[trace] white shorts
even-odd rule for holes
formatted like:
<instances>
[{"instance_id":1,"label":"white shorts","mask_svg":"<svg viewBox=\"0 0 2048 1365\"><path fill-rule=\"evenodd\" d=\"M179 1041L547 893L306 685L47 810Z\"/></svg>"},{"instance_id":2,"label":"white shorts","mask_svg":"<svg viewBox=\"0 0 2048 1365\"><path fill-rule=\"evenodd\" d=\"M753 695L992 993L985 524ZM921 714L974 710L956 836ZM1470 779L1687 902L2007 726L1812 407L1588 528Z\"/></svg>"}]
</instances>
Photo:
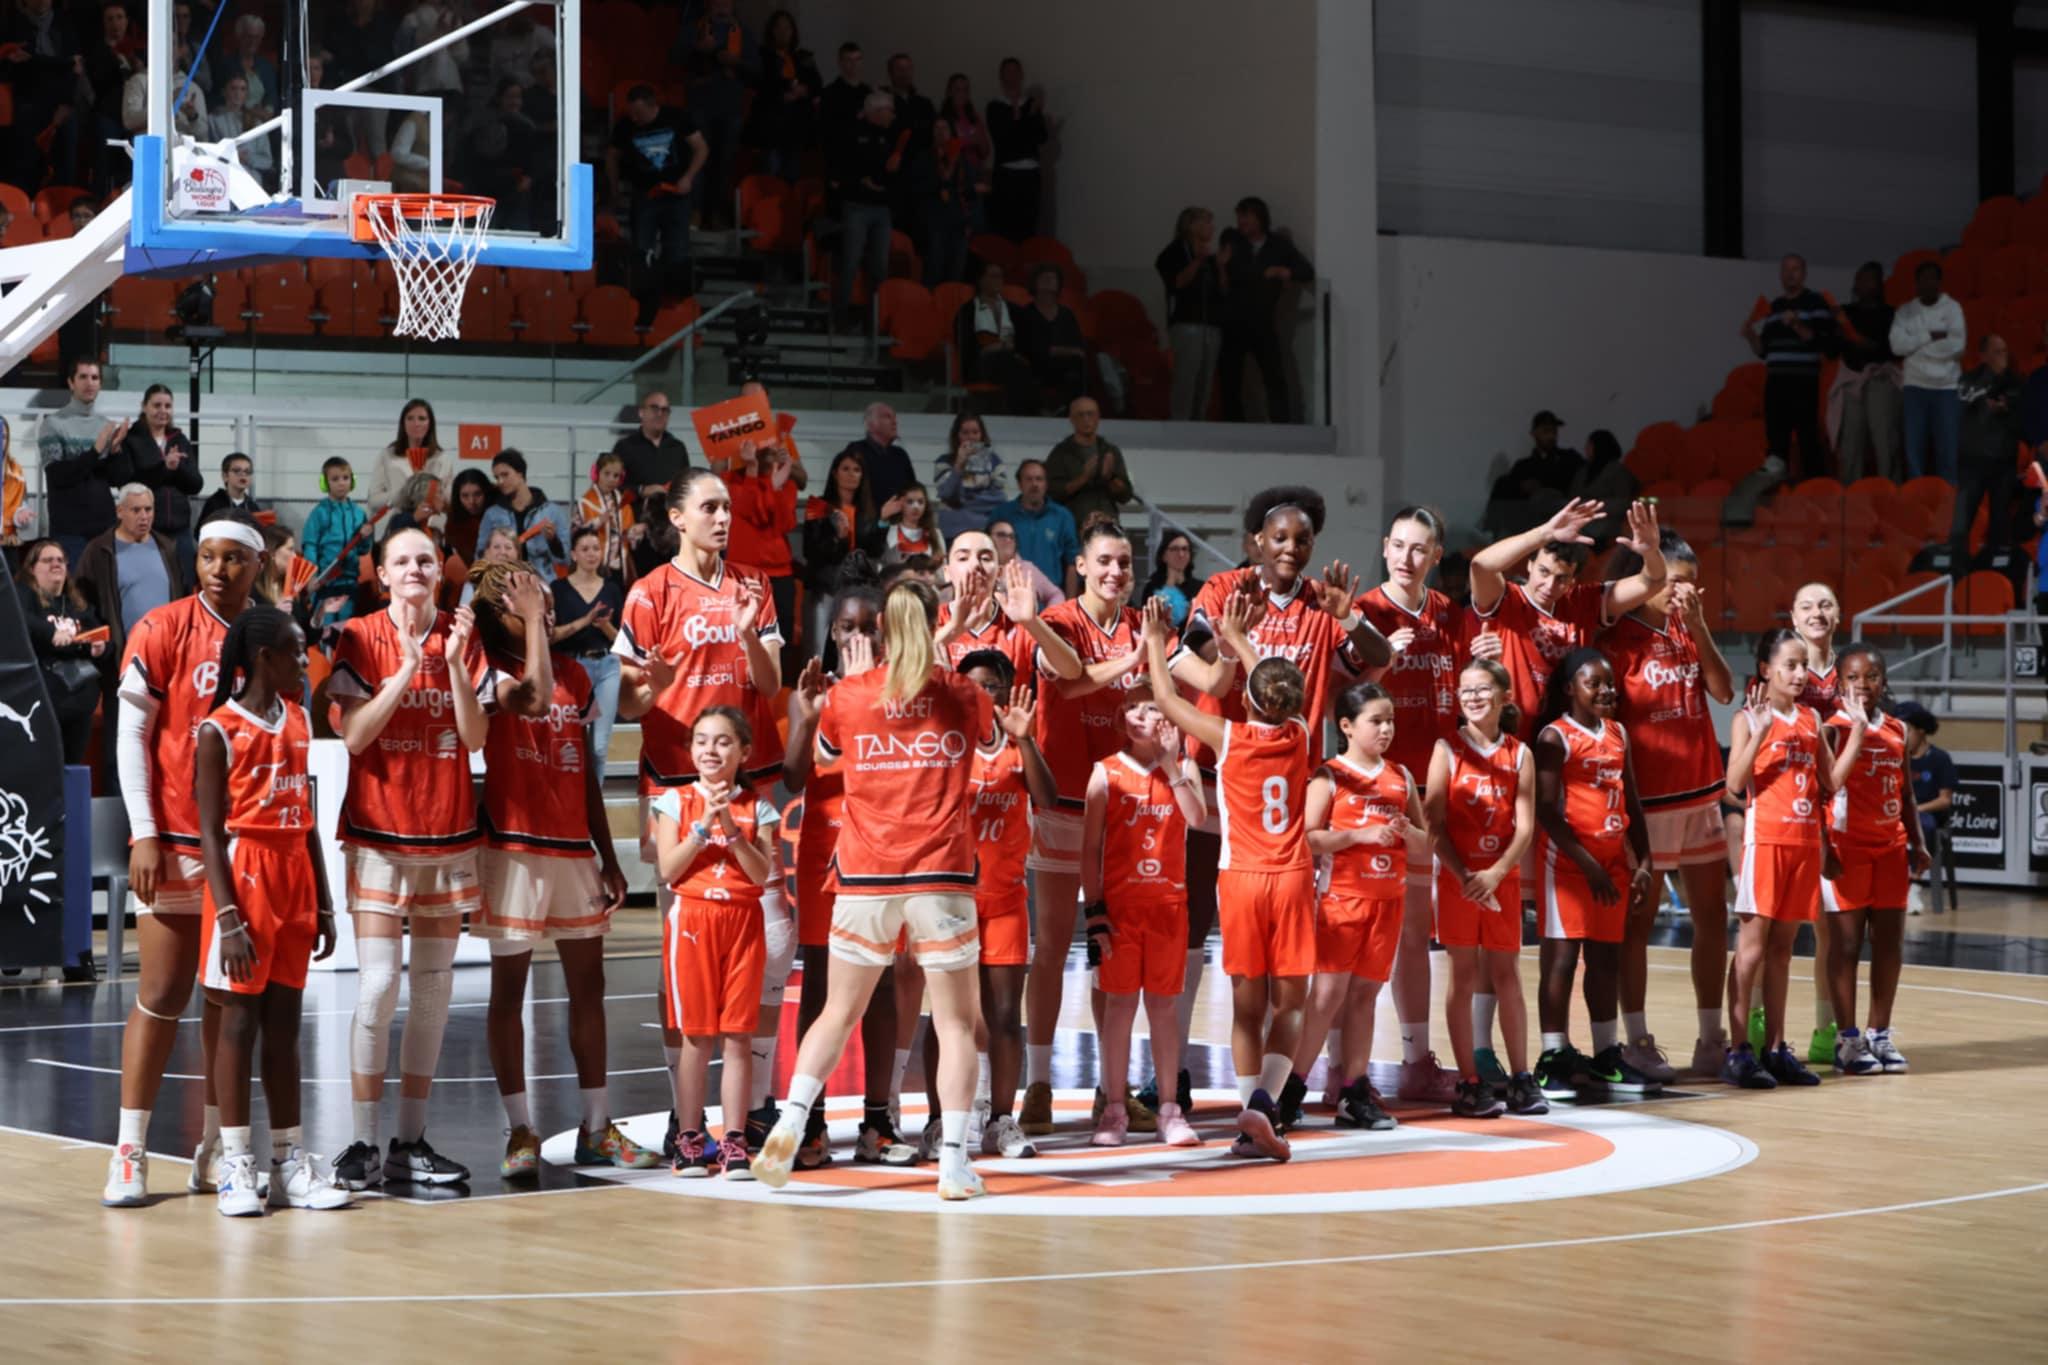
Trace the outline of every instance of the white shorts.
<instances>
[{"instance_id":1,"label":"white shorts","mask_svg":"<svg viewBox=\"0 0 2048 1365\"><path fill-rule=\"evenodd\" d=\"M346 850L347 903L351 911L399 916L438 917L480 914L483 907L476 849L427 857L406 857L359 845L349 845Z\"/></svg>"},{"instance_id":2,"label":"white shorts","mask_svg":"<svg viewBox=\"0 0 2048 1365\"><path fill-rule=\"evenodd\" d=\"M1026 861L1027 870L1057 874L1079 875L1084 818L1082 812L1063 810L1041 810L1034 808L1031 813L1033 834L1032 847Z\"/></svg>"},{"instance_id":3,"label":"white shorts","mask_svg":"<svg viewBox=\"0 0 2048 1365\"><path fill-rule=\"evenodd\" d=\"M1691 804L1646 810L1646 826L1652 853L1651 864L1654 871L1661 873L1688 866L1719 864L1725 860L1727 853L1726 832L1718 796L1711 795Z\"/></svg>"},{"instance_id":4,"label":"white shorts","mask_svg":"<svg viewBox=\"0 0 2048 1365\"><path fill-rule=\"evenodd\" d=\"M972 893L917 893L877 896L852 896L842 892L835 903L830 934L830 951L836 956L861 966L888 967L896 958L899 939L907 932L909 953L927 970L948 971L973 967L979 960L978 916Z\"/></svg>"},{"instance_id":5,"label":"white shorts","mask_svg":"<svg viewBox=\"0 0 2048 1365\"><path fill-rule=\"evenodd\" d=\"M199 851L159 839L159 868L154 903L146 906L131 894L135 915L198 915L204 910L205 872L203 859Z\"/></svg>"},{"instance_id":6,"label":"white shorts","mask_svg":"<svg viewBox=\"0 0 2048 1365\"><path fill-rule=\"evenodd\" d=\"M482 909L471 925L473 935L486 939L522 942L600 937L608 932L610 919L598 860L593 856L566 857L487 848L480 852Z\"/></svg>"}]
</instances>

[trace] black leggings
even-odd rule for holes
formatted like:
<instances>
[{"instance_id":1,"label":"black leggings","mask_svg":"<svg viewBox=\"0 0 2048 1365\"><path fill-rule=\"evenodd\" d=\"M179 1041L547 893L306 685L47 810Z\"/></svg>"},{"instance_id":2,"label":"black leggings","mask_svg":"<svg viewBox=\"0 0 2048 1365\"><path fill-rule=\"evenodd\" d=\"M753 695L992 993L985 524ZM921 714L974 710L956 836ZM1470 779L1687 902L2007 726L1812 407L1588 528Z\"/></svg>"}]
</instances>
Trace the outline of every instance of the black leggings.
<instances>
[{"instance_id":1,"label":"black leggings","mask_svg":"<svg viewBox=\"0 0 2048 1365\"><path fill-rule=\"evenodd\" d=\"M1188 947L1202 948L1217 921L1217 883L1220 854L1220 836L1190 829L1186 836L1186 881L1189 915Z\"/></svg>"},{"instance_id":2,"label":"black leggings","mask_svg":"<svg viewBox=\"0 0 2048 1365\"><path fill-rule=\"evenodd\" d=\"M1796 479L1819 477L1829 472L1830 457L1820 435L1819 384L1817 376L1795 375L1771 375L1765 380L1764 411L1768 452L1784 460L1789 476ZM1796 439L1799 459L1794 460L1791 447Z\"/></svg>"}]
</instances>

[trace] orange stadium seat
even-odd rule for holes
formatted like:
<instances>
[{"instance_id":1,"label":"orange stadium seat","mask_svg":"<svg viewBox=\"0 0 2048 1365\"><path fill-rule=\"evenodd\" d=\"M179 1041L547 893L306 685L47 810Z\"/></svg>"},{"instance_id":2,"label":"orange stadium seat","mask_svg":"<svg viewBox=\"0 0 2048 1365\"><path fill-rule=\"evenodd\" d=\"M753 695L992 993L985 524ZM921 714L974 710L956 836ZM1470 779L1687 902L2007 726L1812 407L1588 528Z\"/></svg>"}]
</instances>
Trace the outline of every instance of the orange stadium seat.
<instances>
[{"instance_id":1,"label":"orange stadium seat","mask_svg":"<svg viewBox=\"0 0 2048 1365\"><path fill-rule=\"evenodd\" d=\"M1953 295L1974 294L1979 292L1979 282L1983 254L1977 248L1965 245L1952 248L1941 257L1945 289Z\"/></svg>"},{"instance_id":2,"label":"orange stadium seat","mask_svg":"<svg viewBox=\"0 0 2048 1365\"><path fill-rule=\"evenodd\" d=\"M2013 223L2012 240L2036 246L2048 245L2048 194L2037 192L2023 203Z\"/></svg>"},{"instance_id":3,"label":"orange stadium seat","mask_svg":"<svg viewBox=\"0 0 2048 1365\"><path fill-rule=\"evenodd\" d=\"M606 285L592 289L582 298L580 330L586 344L621 347L637 346L639 339L635 324L639 315L639 304L625 287Z\"/></svg>"},{"instance_id":4,"label":"orange stadium seat","mask_svg":"<svg viewBox=\"0 0 2048 1365\"><path fill-rule=\"evenodd\" d=\"M1976 291L1964 291L1945 281L1944 286L1951 295L1962 296L1972 292L1985 298L2005 298L2022 294L2027 290L2030 261L2034 248L2023 244L2014 244L1988 250L1981 257Z\"/></svg>"},{"instance_id":5,"label":"orange stadium seat","mask_svg":"<svg viewBox=\"0 0 2048 1365\"><path fill-rule=\"evenodd\" d=\"M36 216L31 199L27 193L14 185L0 182L0 206L4 206L16 219L30 219Z\"/></svg>"},{"instance_id":6,"label":"orange stadium seat","mask_svg":"<svg viewBox=\"0 0 2048 1365\"><path fill-rule=\"evenodd\" d=\"M1730 421L1758 418L1763 415L1763 397L1766 367L1761 361L1737 366L1729 372L1713 401L1712 412L1715 419Z\"/></svg>"},{"instance_id":7,"label":"orange stadium seat","mask_svg":"<svg viewBox=\"0 0 2048 1365\"><path fill-rule=\"evenodd\" d=\"M2021 203L2014 197L2007 194L1986 199L1978 205L1970 221L1963 230L1961 240L1965 244L1982 248L2003 246L2011 242L2021 211Z\"/></svg>"}]
</instances>

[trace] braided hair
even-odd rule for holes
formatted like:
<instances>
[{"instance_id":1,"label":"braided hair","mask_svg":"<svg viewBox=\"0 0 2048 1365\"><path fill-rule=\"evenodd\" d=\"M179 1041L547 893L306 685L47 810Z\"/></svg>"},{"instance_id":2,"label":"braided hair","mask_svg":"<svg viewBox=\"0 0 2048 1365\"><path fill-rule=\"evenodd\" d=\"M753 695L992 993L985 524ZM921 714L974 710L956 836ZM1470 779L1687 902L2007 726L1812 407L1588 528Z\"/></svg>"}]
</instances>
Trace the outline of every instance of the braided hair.
<instances>
[{"instance_id":1,"label":"braided hair","mask_svg":"<svg viewBox=\"0 0 2048 1365\"><path fill-rule=\"evenodd\" d=\"M219 709L237 694L237 680L252 676L258 653L278 648L286 642L295 624L291 616L277 607L252 603L230 623L220 649L216 687L209 709Z\"/></svg>"}]
</instances>

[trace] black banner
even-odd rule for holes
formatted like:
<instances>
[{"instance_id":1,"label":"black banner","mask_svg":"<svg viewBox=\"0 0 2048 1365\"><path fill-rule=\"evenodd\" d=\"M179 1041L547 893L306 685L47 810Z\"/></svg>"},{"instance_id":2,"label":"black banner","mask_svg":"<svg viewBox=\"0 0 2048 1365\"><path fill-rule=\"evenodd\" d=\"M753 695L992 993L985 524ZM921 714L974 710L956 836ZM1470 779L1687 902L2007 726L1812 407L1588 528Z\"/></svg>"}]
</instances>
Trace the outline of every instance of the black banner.
<instances>
[{"instance_id":1,"label":"black banner","mask_svg":"<svg viewBox=\"0 0 2048 1365\"><path fill-rule=\"evenodd\" d=\"M2007 863L2007 836L2004 806L2005 794L2005 772L1999 764L1957 764L1958 777L1950 823L1950 835L1958 867L2003 871Z\"/></svg>"},{"instance_id":2,"label":"black banner","mask_svg":"<svg viewBox=\"0 0 2048 1365\"><path fill-rule=\"evenodd\" d=\"M59 729L26 630L20 598L10 585L0 581L0 967L55 966L63 961L63 887L61 866L64 850L63 752Z\"/></svg>"}]
</instances>

